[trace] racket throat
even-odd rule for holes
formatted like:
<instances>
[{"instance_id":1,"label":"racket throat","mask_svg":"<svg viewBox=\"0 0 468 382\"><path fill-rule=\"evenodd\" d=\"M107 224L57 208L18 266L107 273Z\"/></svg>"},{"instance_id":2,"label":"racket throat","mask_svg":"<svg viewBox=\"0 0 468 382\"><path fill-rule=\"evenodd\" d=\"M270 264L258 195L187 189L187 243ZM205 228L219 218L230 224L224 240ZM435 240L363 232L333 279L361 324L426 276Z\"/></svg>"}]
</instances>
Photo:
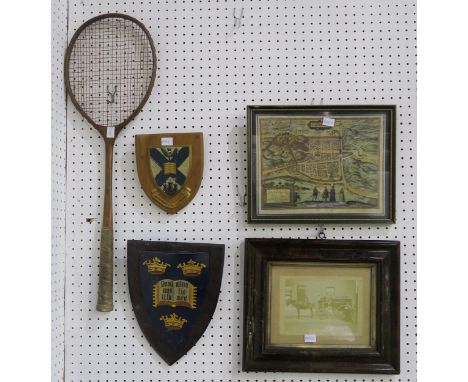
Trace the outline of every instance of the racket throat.
<instances>
[{"instance_id":1,"label":"racket throat","mask_svg":"<svg viewBox=\"0 0 468 382\"><path fill-rule=\"evenodd\" d=\"M114 141L105 139L105 166L104 195L103 218L102 225L103 223L103 227L112 227L113 223L112 198L112 188L113 166L113 147Z\"/></svg>"}]
</instances>

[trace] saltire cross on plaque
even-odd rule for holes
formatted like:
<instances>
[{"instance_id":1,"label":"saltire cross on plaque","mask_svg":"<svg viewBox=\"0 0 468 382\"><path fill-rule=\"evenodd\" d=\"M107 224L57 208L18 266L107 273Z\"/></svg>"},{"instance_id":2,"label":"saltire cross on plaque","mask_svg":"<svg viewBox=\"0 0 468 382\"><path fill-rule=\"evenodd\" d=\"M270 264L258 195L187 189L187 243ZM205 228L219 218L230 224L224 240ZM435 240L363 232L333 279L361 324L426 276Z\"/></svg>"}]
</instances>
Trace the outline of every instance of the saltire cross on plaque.
<instances>
[{"instance_id":1,"label":"saltire cross on plaque","mask_svg":"<svg viewBox=\"0 0 468 382\"><path fill-rule=\"evenodd\" d=\"M195 196L200 186L203 173L203 133L180 133L178 134L154 134L136 135L135 140L138 175L144 191L153 202L162 209L169 213L176 213L187 205Z\"/></svg>"},{"instance_id":2,"label":"saltire cross on plaque","mask_svg":"<svg viewBox=\"0 0 468 382\"><path fill-rule=\"evenodd\" d=\"M185 182L188 174L189 166L189 159L190 147L186 146L180 147L176 147L153 147L149 149L150 161L150 167L152 175L156 183L164 193L171 196L177 193L181 189Z\"/></svg>"}]
</instances>

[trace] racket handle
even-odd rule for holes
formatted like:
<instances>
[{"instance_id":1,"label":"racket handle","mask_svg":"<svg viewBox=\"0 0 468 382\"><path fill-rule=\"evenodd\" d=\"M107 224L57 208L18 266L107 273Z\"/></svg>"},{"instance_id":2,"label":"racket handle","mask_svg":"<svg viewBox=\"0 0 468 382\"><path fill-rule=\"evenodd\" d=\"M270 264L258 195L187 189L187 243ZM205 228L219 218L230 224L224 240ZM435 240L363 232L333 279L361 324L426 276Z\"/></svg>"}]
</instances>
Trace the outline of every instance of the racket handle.
<instances>
[{"instance_id":1,"label":"racket handle","mask_svg":"<svg viewBox=\"0 0 468 382\"><path fill-rule=\"evenodd\" d=\"M99 277L98 300L96 310L102 312L108 312L113 310L113 231L112 227L102 227L101 234L100 260L99 271Z\"/></svg>"}]
</instances>

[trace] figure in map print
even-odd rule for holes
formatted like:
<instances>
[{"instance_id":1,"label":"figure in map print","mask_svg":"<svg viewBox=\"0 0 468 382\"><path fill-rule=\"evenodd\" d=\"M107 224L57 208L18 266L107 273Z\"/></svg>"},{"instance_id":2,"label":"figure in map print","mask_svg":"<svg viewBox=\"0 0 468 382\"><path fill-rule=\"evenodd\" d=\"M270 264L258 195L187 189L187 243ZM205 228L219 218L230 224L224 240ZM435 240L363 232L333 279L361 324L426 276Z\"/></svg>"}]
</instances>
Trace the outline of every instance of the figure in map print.
<instances>
[{"instance_id":1,"label":"figure in map print","mask_svg":"<svg viewBox=\"0 0 468 382\"><path fill-rule=\"evenodd\" d=\"M266 211L283 209L309 212L313 210L340 210L344 212L352 210L365 212L382 208L383 161L382 156L383 117L375 116L367 116L337 117L332 119L334 126L324 126L323 117L296 117L262 116L258 118L259 128L257 139L258 156L260 183L261 209Z\"/></svg>"}]
</instances>

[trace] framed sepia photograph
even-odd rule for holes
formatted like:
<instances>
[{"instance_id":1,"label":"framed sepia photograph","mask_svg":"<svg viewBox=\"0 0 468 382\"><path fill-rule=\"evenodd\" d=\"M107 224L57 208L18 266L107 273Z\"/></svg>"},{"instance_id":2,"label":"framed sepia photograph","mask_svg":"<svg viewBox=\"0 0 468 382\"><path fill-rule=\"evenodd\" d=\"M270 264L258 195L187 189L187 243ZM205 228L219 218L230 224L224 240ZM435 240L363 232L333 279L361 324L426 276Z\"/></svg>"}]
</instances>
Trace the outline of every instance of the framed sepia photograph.
<instances>
[{"instance_id":1,"label":"framed sepia photograph","mask_svg":"<svg viewBox=\"0 0 468 382\"><path fill-rule=\"evenodd\" d=\"M396 241L305 240L300 239L246 239L245 246L244 340L243 369L247 371L277 371L399 374L399 256L400 244Z\"/></svg>"},{"instance_id":2,"label":"framed sepia photograph","mask_svg":"<svg viewBox=\"0 0 468 382\"><path fill-rule=\"evenodd\" d=\"M395 143L396 105L372 105L364 106L336 105L332 106L247 106L248 147L248 218L250 223L350 222L395 222Z\"/></svg>"}]
</instances>

